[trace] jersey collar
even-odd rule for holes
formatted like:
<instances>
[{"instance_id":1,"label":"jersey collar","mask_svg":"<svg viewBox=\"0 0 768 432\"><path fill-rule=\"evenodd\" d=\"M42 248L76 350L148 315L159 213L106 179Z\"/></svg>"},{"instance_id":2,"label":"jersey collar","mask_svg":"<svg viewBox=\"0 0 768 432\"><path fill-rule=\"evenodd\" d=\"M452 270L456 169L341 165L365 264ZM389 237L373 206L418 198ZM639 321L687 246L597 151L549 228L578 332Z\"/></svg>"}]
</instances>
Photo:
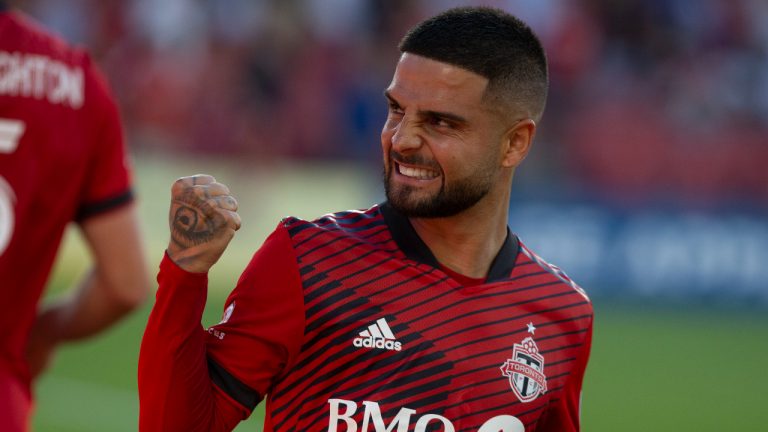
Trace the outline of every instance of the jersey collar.
<instances>
[{"instance_id":1,"label":"jersey collar","mask_svg":"<svg viewBox=\"0 0 768 432\"><path fill-rule=\"evenodd\" d=\"M387 201L379 205L380 211L397 245L409 259L438 268L442 267L429 248L417 234L407 217L396 211ZM507 227L507 235L504 243L492 263L486 282L493 282L508 278L512 271L520 249L518 238Z\"/></svg>"}]
</instances>

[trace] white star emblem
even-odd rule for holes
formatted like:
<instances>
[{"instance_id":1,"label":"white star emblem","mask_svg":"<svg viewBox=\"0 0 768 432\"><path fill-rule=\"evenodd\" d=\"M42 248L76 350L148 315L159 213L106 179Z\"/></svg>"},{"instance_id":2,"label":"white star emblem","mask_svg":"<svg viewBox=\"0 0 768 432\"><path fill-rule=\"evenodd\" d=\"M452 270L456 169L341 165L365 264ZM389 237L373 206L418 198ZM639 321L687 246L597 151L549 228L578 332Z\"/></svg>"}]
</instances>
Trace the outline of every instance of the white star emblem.
<instances>
[{"instance_id":1,"label":"white star emblem","mask_svg":"<svg viewBox=\"0 0 768 432\"><path fill-rule=\"evenodd\" d=\"M529 333L534 334L536 328L532 322L529 322L527 325L528 331Z\"/></svg>"}]
</instances>

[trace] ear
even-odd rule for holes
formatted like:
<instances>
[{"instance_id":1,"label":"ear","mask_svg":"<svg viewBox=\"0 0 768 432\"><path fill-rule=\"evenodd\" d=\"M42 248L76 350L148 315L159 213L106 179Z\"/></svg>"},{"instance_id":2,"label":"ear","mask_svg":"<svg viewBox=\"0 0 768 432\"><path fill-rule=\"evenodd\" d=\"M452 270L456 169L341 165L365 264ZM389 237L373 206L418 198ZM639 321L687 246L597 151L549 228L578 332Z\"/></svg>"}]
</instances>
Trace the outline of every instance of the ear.
<instances>
[{"instance_id":1,"label":"ear","mask_svg":"<svg viewBox=\"0 0 768 432\"><path fill-rule=\"evenodd\" d=\"M536 129L536 123L531 119L527 118L517 122L509 129L505 135L505 146L503 147L502 166L510 168L517 167L526 157L532 145Z\"/></svg>"}]
</instances>

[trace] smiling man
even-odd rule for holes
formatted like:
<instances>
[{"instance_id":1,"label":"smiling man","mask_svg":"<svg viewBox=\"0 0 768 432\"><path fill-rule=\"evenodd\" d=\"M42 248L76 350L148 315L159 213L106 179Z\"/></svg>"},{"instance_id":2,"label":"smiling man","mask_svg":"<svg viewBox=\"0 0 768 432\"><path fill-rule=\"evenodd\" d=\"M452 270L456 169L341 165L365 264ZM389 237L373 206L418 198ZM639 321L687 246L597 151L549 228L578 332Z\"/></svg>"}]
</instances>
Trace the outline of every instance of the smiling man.
<instances>
[{"instance_id":1,"label":"smiling man","mask_svg":"<svg viewBox=\"0 0 768 432\"><path fill-rule=\"evenodd\" d=\"M157 301L145 333L139 365L140 427L143 431L230 431L267 395L265 431L442 431L503 432L579 431L580 392L591 344L592 306L584 292L561 271L532 253L507 226L512 179L516 168L529 152L547 95L547 66L541 44L526 24L499 10L483 8L453 8L418 25L401 42L402 55L385 96L390 109L381 136L387 201L366 210L334 213L309 222L291 217L281 221L250 262L228 300L222 322L206 331L199 325L206 298L206 276L240 226L236 202L226 186L205 175L182 178L173 185L170 217L171 239L160 269Z\"/></svg>"}]
</instances>

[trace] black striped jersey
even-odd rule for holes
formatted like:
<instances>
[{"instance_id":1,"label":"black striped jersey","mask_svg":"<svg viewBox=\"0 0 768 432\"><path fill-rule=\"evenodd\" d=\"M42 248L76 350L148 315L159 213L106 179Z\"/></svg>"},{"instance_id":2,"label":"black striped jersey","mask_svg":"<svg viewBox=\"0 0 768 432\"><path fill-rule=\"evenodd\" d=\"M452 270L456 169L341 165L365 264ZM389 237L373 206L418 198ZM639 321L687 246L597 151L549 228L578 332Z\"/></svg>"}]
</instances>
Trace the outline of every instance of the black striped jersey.
<instances>
[{"instance_id":1,"label":"black striped jersey","mask_svg":"<svg viewBox=\"0 0 768 432\"><path fill-rule=\"evenodd\" d=\"M208 329L204 340L206 369L216 396L235 408L227 412L244 416L267 396L264 431L462 431L481 432L578 431L581 385L590 350L593 310L585 292L558 269L535 255L510 231L485 280L471 285L440 265L406 218L385 203L366 210L329 214L311 222L292 218L284 219L255 255L227 301L222 322ZM182 272L166 259L159 277L161 288L175 289ZM184 386L183 379L167 383L169 387ZM163 301L159 292L156 310L163 307ZM154 312L150 322L163 319Z\"/></svg>"}]
</instances>

